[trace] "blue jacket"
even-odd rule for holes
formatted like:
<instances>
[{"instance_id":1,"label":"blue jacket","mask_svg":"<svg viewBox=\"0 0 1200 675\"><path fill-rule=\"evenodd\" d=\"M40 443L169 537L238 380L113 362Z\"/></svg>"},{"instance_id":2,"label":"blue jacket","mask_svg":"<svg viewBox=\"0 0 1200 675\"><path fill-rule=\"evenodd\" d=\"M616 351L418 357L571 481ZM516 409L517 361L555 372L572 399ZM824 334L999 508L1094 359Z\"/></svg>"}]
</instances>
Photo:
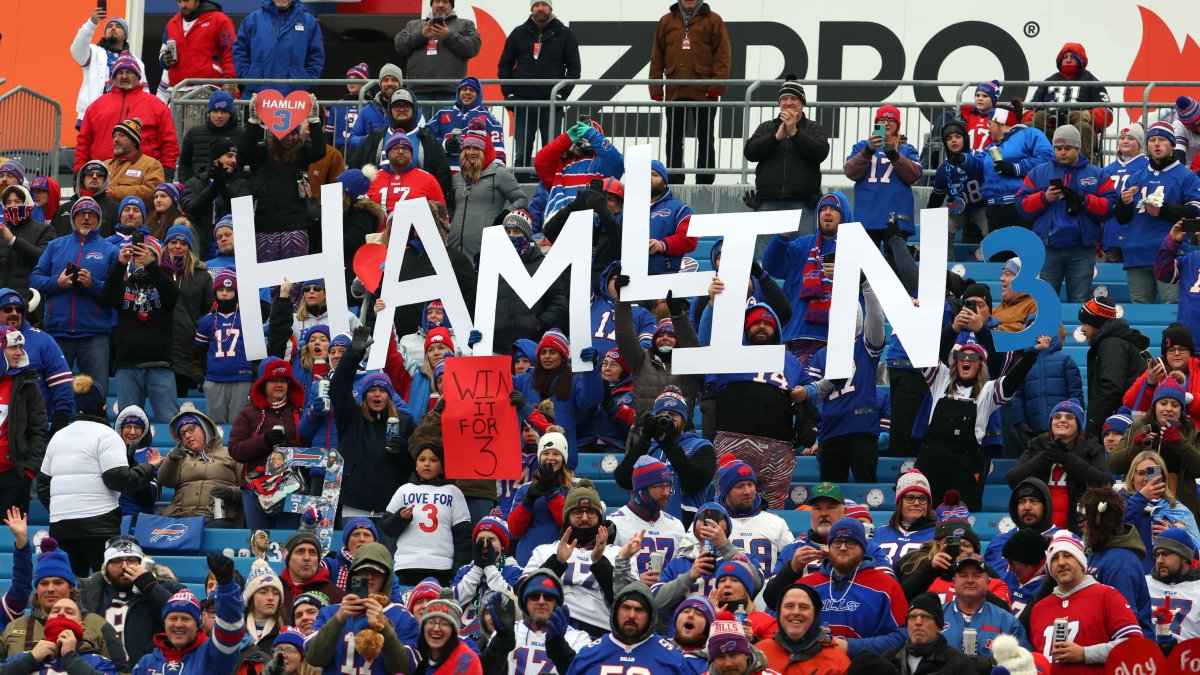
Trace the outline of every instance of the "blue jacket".
<instances>
[{"instance_id":1,"label":"blue jacket","mask_svg":"<svg viewBox=\"0 0 1200 675\"><path fill-rule=\"evenodd\" d=\"M610 406L606 409L603 403L587 410L581 415L580 429L576 440L584 447L602 441L616 450L625 451L626 442L632 423L624 420L633 420L635 414L632 381L632 375L618 382L604 384L611 392Z\"/></svg>"},{"instance_id":2,"label":"blue jacket","mask_svg":"<svg viewBox=\"0 0 1200 675\"><path fill-rule=\"evenodd\" d=\"M897 175L882 146L873 153L870 166L864 176L855 181L853 189L858 213L858 220L866 230L884 230L892 213L896 214L898 227L907 234L915 234L914 211L915 206L911 185ZM913 162L920 163L920 155L915 146L903 142L895 149L900 156ZM867 140L855 142L847 158L847 162L859 155L867 148Z\"/></svg>"},{"instance_id":3,"label":"blue jacket","mask_svg":"<svg viewBox=\"0 0 1200 675\"><path fill-rule=\"evenodd\" d=\"M31 652L22 652L0 662L0 666L19 665L22 672L35 673L42 675L58 675L64 673L70 674L75 672L98 673L105 675L117 675L117 669L113 662L107 658L97 653L86 653L72 652L65 660L56 658L43 664L37 663ZM81 667L80 663L87 664Z\"/></svg>"},{"instance_id":4,"label":"blue jacket","mask_svg":"<svg viewBox=\"0 0 1200 675\"><path fill-rule=\"evenodd\" d=\"M1035 166L1025 178L1016 194L1015 203L1018 211L1024 218L1034 220L1032 229L1049 248L1071 248L1094 245L1102 237L1101 226L1111 212L1115 194L1102 168L1093 165L1081 153L1075 165L1065 166L1056 161ZM1064 187L1073 190L1083 196L1084 206L1072 216L1065 197L1049 203L1045 198L1045 192L1052 179L1060 179Z\"/></svg>"},{"instance_id":5,"label":"blue jacket","mask_svg":"<svg viewBox=\"0 0 1200 675\"><path fill-rule=\"evenodd\" d=\"M377 98L374 102L368 99L358 114L349 132L348 147L355 150L358 145L380 129L389 128L389 112L386 107L387 101L382 106Z\"/></svg>"},{"instance_id":6,"label":"blue jacket","mask_svg":"<svg viewBox=\"0 0 1200 675\"><path fill-rule=\"evenodd\" d=\"M527 564L533 549L539 545L553 542L561 537L562 528L551 512L551 503L557 499L560 505L568 492L560 488L553 493L538 497L531 512L528 526L524 534L519 537L515 550L515 557L518 563L523 566ZM518 508L524 509L523 502L529 489L529 483L518 488L511 501L511 507L504 517L507 522L512 522L512 513ZM561 506L559 512L561 516Z\"/></svg>"},{"instance_id":7,"label":"blue jacket","mask_svg":"<svg viewBox=\"0 0 1200 675\"><path fill-rule=\"evenodd\" d=\"M608 292L608 282L612 277L620 272L621 266L620 261L613 261L596 279L590 304L591 320L593 331L592 344L602 359L608 351L619 347L615 338L616 325L615 300ZM631 309L634 328L643 347L649 349L656 327L655 317L646 308L632 304ZM536 346L526 356L536 363Z\"/></svg>"},{"instance_id":8,"label":"blue jacket","mask_svg":"<svg viewBox=\"0 0 1200 675\"><path fill-rule=\"evenodd\" d=\"M28 601L33 591L33 565L32 561L33 551L31 544L27 543L24 548L18 549L14 546L12 561L11 585L0 600L0 630L7 626L10 622L22 616L28 606Z\"/></svg>"},{"instance_id":9,"label":"blue jacket","mask_svg":"<svg viewBox=\"0 0 1200 675\"><path fill-rule=\"evenodd\" d=\"M1123 160L1119 157L1104 168L1105 177L1112 180L1112 187L1117 197L1126 189L1129 178L1134 174L1148 166L1149 160L1145 154L1139 154L1127 161ZM1119 248L1123 245L1128 226L1119 222L1114 214L1104 223L1102 248L1106 250L1110 249Z\"/></svg>"},{"instance_id":10,"label":"blue jacket","mask_svg":"<svg viewBox=\"0 0 1200 675\"><path fill-rule=\"evenodd\" d=\"M1033 366L1020 389L1010 403L1013 424L1025 423L1036 433L1047 431L1049 418L1054 406L1069 398L1084 401L1080 369L1072 357L1062 350L1062 342L1057 334L1052 334L1050 347L1043 351Z\"/></svg>"},{"instance_id":11,"label":"blue jacket","mask_svg":"<svg viewBox=\"0 0 1200 675\"><path fill-rule=\"evenodd\" d=\"M455 598L463 609L461 634L472 634L479 631L480 623L474 608L476 600L482 599L480 593L485 595L497 589L497 585L506 585L508 590L515 589L524 569L510 556L505 556L502 566L497 567L500 579L494 579L494 574L471 563L464 565L458 569L451 583Z\"/></svg>"},{"instance_id":12,"label":"blue jacket","mask_svg":"<svg viewBox=\"0 0 1200 675\"><path fill-rule=\"evenodd\" d=\"M803 282L804 267L810 252L816 244L818 235L814 234L790 240L780 235L773 236L765 247L762 258L762 268L773 277L784 280L783 291L793 310L790 320L781 332L783 341L799 338L809 338L823 341L827 339L828 323L815 322L806 319L810 298L800 298ZM840 205L839 211L842 215L842 222L854 222L854 214L846 196L841 192L831 192ZM820 253L826 255L836 251L836 238L822 238Z\"/></svg>"},{"instance_id":13,"label":"blue jacket","mask_svg":"<svg viewBox=\"0 0 1200 675\"><path fill-rule=\"evenodd\" d=\"M1112 587L1128 600L1129 605L1136 617L1146 639L1154 639L1154 625L1151 613L1149 590L1146 584L1142 561L1146 552L1139 535L1132 526L1124 525L1122 531L1110 538L1103 550L1090 552L1087 572L1098 582Z\"/></svg>"},{"instance_id":14,"label":"blue jacket","mask_svg":"<svg viewBox=\"0 0 1200 675\"><path fill-rule=\"evenodd\" d=\"M555 175L543 176L539 170L540 183L548 186L548 194L541 216L543 223L553 217L556 212L574 200L580 191L588 187L591 179L601 179L607 177L620 179L624 172L624 161L622 153L612 143L597 130L593 128L588 130L584 135L594 151L594 155L574 159L562 164L558 171L563 175L560 183ZM565 132L542 149L549 154L556 156L571 145ZM537 155L542 156L542 150Z\"/></svg>"},{"instance_id":15,"label":"blue jacket","mask_svg":"<svg viewBox=\"0 0 1200 675\"><path fill-rule=\"evenodd\" d=\"M649 226L651 239L660 241L665 246L665 253L649 255L648 272L653 275L680 272L683 255L696 249L697 239L687 234L692 211L689 206L674 197L672 190L668 188L663 195L652 201ZM666 168L657 160L653 160L651 164L652 170L660 173L666 182L668 176Z\"/></svg>"},{"instance_id":16,"label":"blue jacket","mask_svg":"<svg viewBox=\"0 0 1200 675\"><path fill-rule=\"evenodd\" d=\"M997 635L1008 634L1016 638L1022 648L1032 649L1025 630L1014 614L990 602L986 602L967 620L959 609L956 602L950 601L943 606L944 620L942 634L953 648L961 650L963 646L963 629L968 627L975 628L977 632L977 655L987 658L992 657L992 644Z\"/></svg>"},{"instance_id":17,"label":"blue jacket","mask_svg":"<svg viewBox=\"0 0 1200 675\"><path fill-rule=\"evenodd\" d=\"M497 161L503 164L507 163L503 128L483 104L483 88L475 77L467 77L460 81L457 87L458 92L467 85L473 87L477 93L476 102L469 108L465 108L460 94L456 94L456 101L455 105L444 108L436 112L426 125L434 134L439 143L444 143L447 137L456 129L466 134L470 121L476 118L482 118L486 126L485 132L495 151ZM452 170L457 171L459 167L459 153L447 153Z\"/></svg>"},{"instance_id":18,"label":"blue jacket","mask_svg":"<svg viewBox=\"0 0 1200 675\"><path fill-rule=\"evenodd\" d=\"M580 412L600 404L603 398L604 388L599 366L595 364L590 372L570 375L564 371L563 375L572 376L572 397L565 399L553 398L555 423L563 427L568 444L567 466L574 470L578 462L578 446L576 438ZM533 386L534 368L513 377L513 389L521 392L529 403L535 405L545 399Z\"/></svg>"},{"instance_id":19,"label":"blue jacket","mask_svg":"<svg viewBox=\"0 0 1200 675\"><path fill-rule=\"evenodd\" d=\"M1194 516L1188 508L1178 501L1173 507L1165 499L1161 499L1152 504L1142 493L1135 491L1127 495L1123 521L1137 529L1146 551L1153 551L1151 536L1151 525L1154 520L1164 519L1173 523L1182 523L1191 538L1193 547L1200 546L1200 536ZM1143 558L1144 573L1149 574L1154 567L1155 560L1151 554Z\"/></svg>"},{"instance_id":20,"label":"blue jacket","mask_svg":"<svg viewBox=\"0 0 1200 675\"><path fill-rule=\"evenodd\" d=\"M73 374L58 343L48 334L32 326L28 321L24 320L20 328L25 340L25 351L29 358L28 368L37 371L40 376L38 384L43 396L47 413L53 422L56 416L63 422L69 422L74 412L74 394L72 388ZM26 305L23 295L10 288L0 288L0 305L18 305L25 311Z\"/></svg>"},{"instance_id":21,"label":"blue jacket","mask_svg":"<svg viewBox=\"0 0 1200 675\"><path fill-rule=\"evenodd\" d=\"M50 241L30 276L30 286L42 293L44 312L43 325L46 331L56 338L84 338L102 334L109 335L115 324L115 312L101 303L100 295L109 271L117 261L118 249L102 239L97 229L82 240L74 233ZM90 272L93 280L92 285L77 292L70 288L63 290L58 287L57 278L69 263Z\"/></svg>"},{"instance_id":22,"label":"blue jacket","mask_svg":"<svg viewBox=\"0 0 1200 675\"><path fill-rule=\"evenodd\" d=\"M904 618L908 603L898 583L891 574L876 569L872 558L865 558L853 575L839 576L827 558L822 561L818 572L805 577L805 581L816 590L819 597L829 598L822 610L822 620L834 634L848 639L848 653L852 659L859 654L867 651L881 653L905 643L906 634Z\"/></svg>"},{"instance_id":23,"label":"blue jacket","mask_svg":"<svg viewBox=\"0 0 1200 675\"><path fill-rule=\"evenodd\" d=\"M321 77L325 62L322 32L317 20L301 2L295 2L285 15L279 11L271 0L264 0L261 8L247 16L240 26L233 47L233 58L237 76L243 78L315 79ZM307 90L308 86L270 85L245 85L242 95L247 97L264 89L275 89L286 95L295 90Z\"/></svg>"},{"instance_id":24,"label":"blue jacket","mask_svg":"<svg viewBox=\"0 0 1200 675\"><path fill-rule=\"evenodd\" d=\"M242 590L234 580L217 587L215 594L216 622L211 639L201 643L196 643L181 652L172 649L163 632L156 635L154 641L157 646L153 652L142 657L132 671L134 675L164 675L168 673L232 673L240 660L240 645L246 633L244 624ZM174 668L168 668L169 663L180 664Z\"/></svg>"},{"instance_id":25,"label":"blue jacket","mask_svg":"<svg viewBox=\"0 0 1200 675\"><path fill-rule=\"evenodd\" d=\"M1036 166L1055 161L1054 152L1044 133L1038 130L1016 124L999 142L994 144L1000 151L1003 159L1016 165L1018 173L1017 177L1006 177L996 172L994 162L989 153L983 157L983 170L986 180L982 188L982 192L989 205L1012 203L1025 176Z\"/></svg>"}]
</instances>

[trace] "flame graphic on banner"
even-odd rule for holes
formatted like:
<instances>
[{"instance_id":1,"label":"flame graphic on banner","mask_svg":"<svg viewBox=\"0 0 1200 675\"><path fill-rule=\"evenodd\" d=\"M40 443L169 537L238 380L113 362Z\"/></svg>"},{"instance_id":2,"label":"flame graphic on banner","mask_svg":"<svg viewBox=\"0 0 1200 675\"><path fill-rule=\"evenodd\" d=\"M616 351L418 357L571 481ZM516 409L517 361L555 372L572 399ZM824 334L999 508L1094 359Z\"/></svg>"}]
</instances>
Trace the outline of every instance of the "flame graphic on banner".
<instances>
[{"instance_id":1,"label":"flame graphic on banner","mask_svg":"<svg viewBox=\"0 0 1200 675\"><path fill-rule=\"evenodd\" d=\"M1188 34L1181 50L1170 27L1154 11L1139 5L1143 28L1143 32L1140 49L1127 75L1127 79L1137 81L1170 80L1200 80L1200 45ZM1200 86L1186 87L1157 87L1151 91L1151 99L1158 101L1173 101L1179 96L1200 97ZM1126 86L1122 98L1127 102L1142 102L1144 87ZM1140 108L1129 108L1128 112L1132 121L1138 121L1141 115Z\"/></svg>"}]
</instances>

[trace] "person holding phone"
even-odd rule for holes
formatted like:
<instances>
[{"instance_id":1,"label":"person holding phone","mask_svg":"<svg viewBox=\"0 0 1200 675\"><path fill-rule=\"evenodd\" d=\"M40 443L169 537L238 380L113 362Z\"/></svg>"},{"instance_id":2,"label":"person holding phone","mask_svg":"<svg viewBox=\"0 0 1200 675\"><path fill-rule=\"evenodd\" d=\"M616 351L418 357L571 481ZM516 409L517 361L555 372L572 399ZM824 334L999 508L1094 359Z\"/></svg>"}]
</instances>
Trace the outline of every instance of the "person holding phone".
<instances>
[{"instance_id":1,"label":"person holding phone","mask_svg":"<svg viewBox=\"0 0 1200 675\"><path fill-rule=\"evenodd\" d=\"M1186 251L1180 250L1185 239L1194 241L1194 235L1188 232L1189 228L1200 230L1200 217L1178 219L1158 248L1154 263L1154 277L1161 284L1170 284L1189 289L1195 286L1200 277L1200 251L1193 248ZM1178 321L1193 333L1200 329L1200 294L1188 292L1178 294Z\"/></svg>"},{"instance_id":2,"label":"person holding phone","mask_svg":"<svg viewBox=\"0 0 1200 675\"><path fill-rule=\"evenodd\" d=\"M1016 193L1015 203L1018 213L1024 218L1033 221L1033 231L1045 243L1046 258L1039 276L1058 292L1065 277L1069 302L1082 303L1091 297L1091 283L1097 243L1101 241L1103 223L1108 219L1116 194L1103 169L1092 164L1080 150L1081 144L1079 131L1075 126L1065 125L1055 129L1052 144L1056 161L1037 165L1028 172Z\"/></svg>"},{"instance_id":3,"label":"person holding phone","mask_svg":"<svg viewBox=\"0 0 1200 675\"><path fill-rule=\"evenodd\" d=\"M1133 423L1116 449L1109 455L1108 466L1113 473L1122 474L1129 472L1136 455L1144 450L1154 450L1162 456L1168 469L1163 477L1166 485L1171 488L1181 504L1195 514L1199 507L1195 482L1200 475L1200 443L1194 421L1187 412L1185 391L1180 374L1173 374L1165 379L1156 389L1149 414L1146 419Z\"/></svg>"},{"instance_id":4,"label":"person holding phone","mask_svg":"<svg viewBox=\"0 0 1200 675\"><path fill-rule=\"evenodd\" d=\"M426 112L432 116L438 109L455 101L457 91L454 83L463 79L467 74L468 62L480 53L482 41L475 23L456 15L454 0L429 0L429 16L411 20L394 38L394 47L400 59L406 78L418 80L443 80L439 82L417 85L413 89L430 105Z\"/></svg>"},{"instance_id":5,"label":"person holding phone","mask_svg":"<svg viewBox=\"0 0 1200 675\"><path fill-rule=\"evenodd\" d=\"M1124 488L1119 492L1125 499L1124 522L1132 526L1138 531L1146 551L1153 551L1152 542L1169 529L1181 529L1191 541L1193 547L1200 547L1200 536L1195 517L1189 509L1181 504L1167 482L1169 475L1164 457L1153 450L1143 450L1134 457L1124 478ZM1153 555L1148 554L1143 560L1144 571L1148 574L1155 568L1156 561Z\"/></svg>"},{"instance_id":6,"label":"person holding phone","mask_svg":"<svg viewBox=\"0 0 1200 675\"><path fill-rule=\"evenodd\" d=\"M1196 419L1200 414L1200 360L1195 358L1195 346L1192 332L1183 324L1176 322L1163 329L1159 357L1154 357L1148 349L1141 352L1139 361L1146 364L1146 370L1133 382L1124 395L1122 403L1140 418L1146 415L1151 408L1154 395L1159 384L1163 382L1174 372L1183 373L1185 380L1185 390L1193 396L1186 406L1188 418Z\"/></svg>"},{"instance_id":7,"label":"person holding phone","mask_svg":"<svg viewBox=\"0 0 1200 675\"><path fill-rule=\"evenodd\" d=\"M901 112L893 105L883 105L876 111L870 136L854 145L844 164L843 174L854 182L855 214L875 243L882 242L891 222L908 236L915 233L913 186L922 176L918 150L901 135Z\"/></svg>"},{"instance_id":8,"label":"person holding phone","mask_svg":"<svg viewBox=\"0 0 1200 675\"><path fill-rule=\"evenodd\" d=\"M75 106L77 115L76 129L78 128L88 107L105 92L105 86L110 77L110 65L119 53L130 49L129 36L129 26L126 20L120 17L107 15L107 0L98 0L88 19L81 25L70 45L70 55L82 70L82 80ZM102 23L104 27L102 37L93 44L92 37ZM141 67L141 85L148 83L144 76L145 68Z\"/></svg>"}]
</instances>

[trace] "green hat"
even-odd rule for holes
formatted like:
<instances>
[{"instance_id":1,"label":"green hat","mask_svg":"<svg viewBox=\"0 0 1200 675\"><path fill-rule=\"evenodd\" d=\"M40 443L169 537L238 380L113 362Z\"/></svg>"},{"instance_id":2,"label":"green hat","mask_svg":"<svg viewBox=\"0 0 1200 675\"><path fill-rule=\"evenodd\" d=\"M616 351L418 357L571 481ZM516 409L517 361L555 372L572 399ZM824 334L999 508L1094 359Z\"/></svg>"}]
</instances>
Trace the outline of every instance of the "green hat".
<instances>
[{"instance_id":1,"label":"green hat","mask_svg":"<svg viewBox=\"0 0 1200 675\"><path fill-rule=\"evenodd\" d=\"M586 508L593 510L603 518L604 512L604 507L599 495L592 482L587 479L581 479L567 493L562 514L565 520L573 510Z\"/></svg>"},{"instance_id":2,"label":"green hat","mask_svg":"<svg viewBox=\"0 0 1200 675\"><path fill-rule=\"evenodd\" d=\"M823 482L815 486L806 503L811 506L817 499L825 498L833 500L840 504L844 503L842 491L839 485L827 482Z\"/></svg>"}]
</instances>

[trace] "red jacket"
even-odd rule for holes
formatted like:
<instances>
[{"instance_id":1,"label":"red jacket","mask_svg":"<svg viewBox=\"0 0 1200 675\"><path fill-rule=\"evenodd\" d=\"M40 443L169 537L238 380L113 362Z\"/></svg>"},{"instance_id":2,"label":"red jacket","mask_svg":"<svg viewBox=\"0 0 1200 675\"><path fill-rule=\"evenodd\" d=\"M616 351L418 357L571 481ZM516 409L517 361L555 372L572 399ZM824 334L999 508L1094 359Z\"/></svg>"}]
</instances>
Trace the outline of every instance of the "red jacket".
<instances>
[{"instance_id":1,"label":"red jacket","mask_svg":"<svg viewBox=\"0 0 1200 675\"><path fill-rule=\"evenodd\" d=\"M141 121L141 149L143 153L158 160L164 168L173 171L176 166L179 154L179 148L173 118L166 104L139 86L131 90L114 89L100 97L87 108L77 140L74 170L77 172L89 160L107 161L113 157L112 131L115 126L126 119L137 118Z\"/></svg>"},{"instance_id":2,"label":"red jacket","mask_svg":"<svg viewBox=\"0 0 1200 675\"><path fill-rule=\"evenodd\" d=\"M1144 371L1134 382L1124 395L1122 404L1135 412L1149 412L1157 385L1150 385L1146 380L1146 374ZM1190 358L1187 366L1185 390L1192 395L1192 400L1187 406L1187 413L1193 420L1200 419L1200 359Z\"/></svg>"},{"instance_id":3,"label":"red jacket","mask_svg":"<svg viewBox=\"0 0 1200 675\"><path fill-rule=\"evenodd\" d=\"M168 39L175 40L178 58L176 64L168 70L170 83L175 84L189 78L231 78L236 75L232 55L236 32L232 20L221 11L220 5L204 0L199 7L199 15L188 32L184 33L182 16L177 13L169 19L163 33L163 45Z\"/></svg>"},{"instance_id":4,"label":"red jacket","mask_svg":"<svg viewBox=\"0 0 1200 675\"><path fill-rule=\"evenodd\" d=\"M421 169L414 167L400 173L393 173L389 165L382 166L369 188L368 197L380 204L389 215L394 209L397 202L422 197L445 204L443 192L436 178L431 174Z\"/></svg>"}]
</instances>

